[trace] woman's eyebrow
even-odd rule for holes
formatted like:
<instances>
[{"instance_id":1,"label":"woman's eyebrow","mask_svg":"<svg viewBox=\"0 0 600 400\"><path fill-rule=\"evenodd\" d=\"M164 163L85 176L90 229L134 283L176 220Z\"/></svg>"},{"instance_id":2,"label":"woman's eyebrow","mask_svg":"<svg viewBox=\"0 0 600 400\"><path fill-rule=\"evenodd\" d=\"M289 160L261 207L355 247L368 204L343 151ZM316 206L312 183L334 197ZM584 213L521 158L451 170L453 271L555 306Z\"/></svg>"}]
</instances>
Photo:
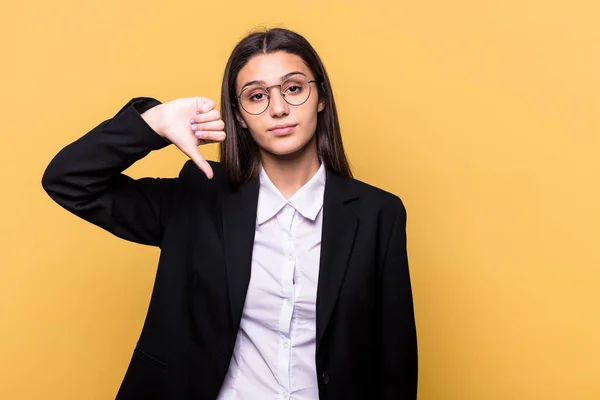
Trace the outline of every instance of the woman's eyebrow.
<instances>
[{"instance_id":1,"label":"woman's eyebrow","mask_svg":"<svg viewBox=\"0 0 600 400\"><path fill-rule=\"evenodd\" d=\"M254 81L250 81L243 85L240 91L244 89L246 87L252 85L258 84L264 86L266 86L266 82L263 80L252 80ZM281 76L280 80L283 81L294 75L300 74L306 77L306 74L302 72L298 71L293 71Z\"/></svg>"}]
</instances>

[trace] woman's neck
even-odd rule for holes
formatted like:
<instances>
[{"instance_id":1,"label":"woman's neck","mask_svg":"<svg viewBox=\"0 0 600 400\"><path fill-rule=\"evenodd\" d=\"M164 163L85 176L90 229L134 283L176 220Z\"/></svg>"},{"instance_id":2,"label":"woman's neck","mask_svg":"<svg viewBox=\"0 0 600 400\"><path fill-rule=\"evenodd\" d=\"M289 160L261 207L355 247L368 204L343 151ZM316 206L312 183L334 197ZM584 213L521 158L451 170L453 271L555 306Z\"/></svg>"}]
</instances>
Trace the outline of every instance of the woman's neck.
<instances>
[{"instance_id":1,"label":"woman's neck","mask_svg":"<svg viewBox=\"0 0 600 400\"><path fill-rule=\"evenodd\" d=\"M313 140L310 144L296 154L283 157L265 153L261 154L261 160L263 168L271 181L287 200L291 197L315 175L320 166L320 161L317 153L316 140Z\"/></svg>"}]
</instances>

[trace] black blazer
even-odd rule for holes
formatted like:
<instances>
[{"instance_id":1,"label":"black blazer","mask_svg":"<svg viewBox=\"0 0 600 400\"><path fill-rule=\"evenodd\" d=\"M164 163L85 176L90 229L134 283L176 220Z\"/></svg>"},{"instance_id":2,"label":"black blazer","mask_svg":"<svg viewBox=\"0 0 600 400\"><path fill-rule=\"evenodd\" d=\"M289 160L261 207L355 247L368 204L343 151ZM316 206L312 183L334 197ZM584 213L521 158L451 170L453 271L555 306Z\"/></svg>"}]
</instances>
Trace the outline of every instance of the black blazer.
<instances>
[{"instance_id":1,"label":"black blazer","mask_svg":"<svg viewBox=\"0 0 600 400\"><path fill-rule=\"evenodd\" d=\"M121 172L152 151L167 146L168 142L153 131L139 115L160 102L153 99L136 97L123 107L115 117L104 122L59 152L46 169L41 183L51 198L70 212L124 239L161 248L160 260L147 316L138 342L117 396L118 400L214 400L225 378L233 351L250 276L259 185L257 179L234 191L227 185L221 165L211 162L215 175L211 181L189 160L183 167L178 178L146 178L134 180ZM320 399L415 399L417 390L417 342L406 248L406 210L398 197L353 179L341 177L327 170L324 197L322 239L316 310L316 363Z\"/></svg>"}]
</instances>

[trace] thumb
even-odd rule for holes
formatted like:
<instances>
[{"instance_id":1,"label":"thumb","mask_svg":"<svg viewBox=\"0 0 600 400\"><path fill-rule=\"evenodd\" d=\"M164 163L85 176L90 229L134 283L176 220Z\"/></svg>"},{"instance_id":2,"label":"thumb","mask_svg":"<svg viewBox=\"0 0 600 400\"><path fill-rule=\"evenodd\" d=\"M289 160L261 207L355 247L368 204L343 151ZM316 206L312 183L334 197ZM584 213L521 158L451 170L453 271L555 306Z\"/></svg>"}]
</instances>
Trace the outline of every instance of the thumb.
<instances>
[{"instance_id":1,"label":"thumb","mask_svg":"<svg viewBox=\"0 0 600 400\"><path fill-rule=\"evenodd\" d=\"M198 167L198 168L204 172L208 179L212 179L213 175L213 171L210 165L204 158L200 153L197 146L192 145L188 148L182 150Z\"/></svg>"},{"instance_id":2,"label":"thumb","mask_svg":"<svg viewBox=\"0 0 600 400\"><path fill-rule=\"evenodd\" d=\"M196 100L197 105L197 109L196 114L205 113L212 110L216 107L216 104L214 100L204 97L197 97Z\"/></svg>"}]
</instances>

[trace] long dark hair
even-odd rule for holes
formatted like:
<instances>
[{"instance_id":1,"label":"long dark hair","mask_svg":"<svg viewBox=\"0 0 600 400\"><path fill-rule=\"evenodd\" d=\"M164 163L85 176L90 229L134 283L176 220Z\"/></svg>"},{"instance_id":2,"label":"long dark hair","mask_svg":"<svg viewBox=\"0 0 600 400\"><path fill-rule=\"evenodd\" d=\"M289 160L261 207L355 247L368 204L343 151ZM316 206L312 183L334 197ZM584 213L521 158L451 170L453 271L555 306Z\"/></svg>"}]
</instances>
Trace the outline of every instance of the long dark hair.
<instances>
[{"instance_id":1,"label":"long dark hair","mask_svg":"<svg viewBox=\"0 0 600 400\"><path fill-rule=\"evenodd\" d=\"M325 109L318 113L316 135L318 154L326 168L342 176L353 177L343 146L337 112L329 78L320 57L304 37L287 29L276 28L260 32L251 33L239 42L234 49L227 63L223 79L221 95L221 115L226 127L227 137L220 147L220 161L224 167L227 179L232 186L236 187L257 177L259 173L260 155L258 146L249 133L240 123L235 116L236 98L236 80L239 72L254 55L267 54L282 51L299 56L315 76L320 101L325 100Z\"/></svg>"}]
</instances>

